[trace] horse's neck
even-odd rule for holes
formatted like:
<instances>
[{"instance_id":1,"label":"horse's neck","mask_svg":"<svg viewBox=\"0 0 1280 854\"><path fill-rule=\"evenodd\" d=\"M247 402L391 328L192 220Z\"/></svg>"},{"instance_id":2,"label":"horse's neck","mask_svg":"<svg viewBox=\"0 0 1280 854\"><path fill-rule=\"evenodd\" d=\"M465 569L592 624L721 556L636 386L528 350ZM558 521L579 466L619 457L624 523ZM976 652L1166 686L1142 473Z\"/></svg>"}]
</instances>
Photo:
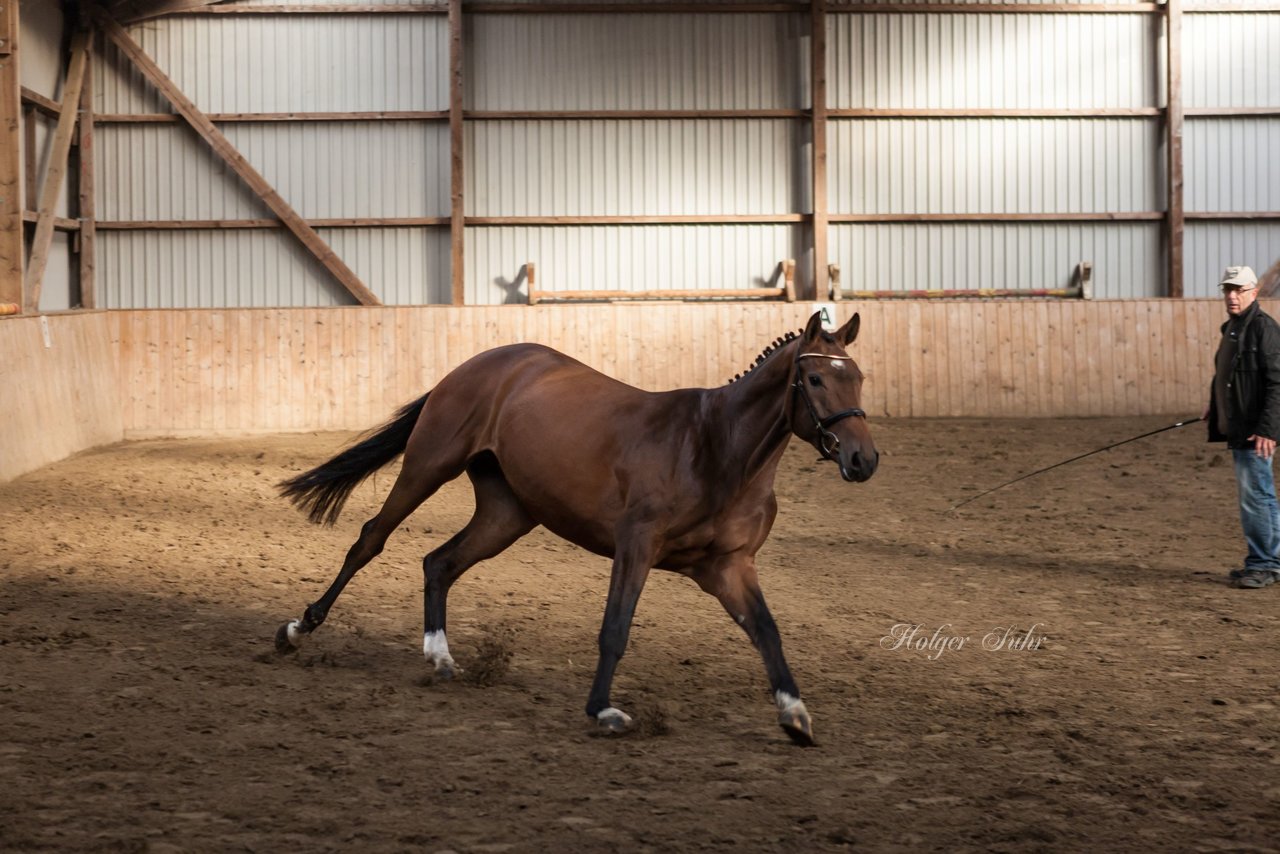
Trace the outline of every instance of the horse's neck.
<instances>
[{"instance_id":1,"label":"horse's neck","mask_svg":"<svg viewBox=\"0 0 1280 854\"><path fill-rule=\"evenodd\" d=\"M790 394L790 374L794 360L794 344L788 344L777 351L739 380L716 390L722 395L720 410L726 421L726 456L738 464L746 479L751 480L763 473L771 476L791 435L787 414L787 406Z\"/></svg>"}]
</instances>

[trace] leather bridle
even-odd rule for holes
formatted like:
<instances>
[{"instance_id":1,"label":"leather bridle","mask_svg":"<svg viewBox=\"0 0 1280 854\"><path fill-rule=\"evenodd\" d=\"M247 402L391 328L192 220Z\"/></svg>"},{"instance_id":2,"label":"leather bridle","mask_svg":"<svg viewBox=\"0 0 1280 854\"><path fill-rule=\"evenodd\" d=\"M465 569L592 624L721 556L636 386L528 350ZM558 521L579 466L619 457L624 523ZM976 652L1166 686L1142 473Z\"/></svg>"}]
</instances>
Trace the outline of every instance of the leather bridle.
<instances>
[{"instance_id":1,"label":"leather bridle","mask_svg":"<svg viewBox=\"0 0 1280 854\"><path fill-rule=\"evenodd\" d=\"M832 361L852 361L851 357L845 357L816 353L801 353L795 359L796 372L793 387L800 395L819 435L819 447L824 459L839 462L834 455L840 446L840 440L829 428L844 419L851 417L867 418L865 411L860 408L851 408L823 417L819 416L804 381L803 370L800 361L806 358L820 358Z\"/></svg>"}]
</instances>

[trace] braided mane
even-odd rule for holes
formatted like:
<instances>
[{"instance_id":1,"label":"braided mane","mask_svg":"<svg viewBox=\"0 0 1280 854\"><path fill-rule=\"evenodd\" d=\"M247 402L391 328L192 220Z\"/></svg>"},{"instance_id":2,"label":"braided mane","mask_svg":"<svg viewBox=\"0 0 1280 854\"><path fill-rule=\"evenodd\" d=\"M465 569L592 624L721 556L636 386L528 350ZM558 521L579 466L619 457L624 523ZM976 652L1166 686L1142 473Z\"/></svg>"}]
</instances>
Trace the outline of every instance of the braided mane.
<instances>
[{"instance_id":1,"label":"braided mane","mask_svg":"<svg viewBox=\"0 0 1280 854\"><path fill-rule=\"evenodd\" d=\"M765 348L757 357L752 365L744 372L737 374L727 382L732 383L744 377L767 360L767 358L784 345L798 338L803 330L794 332L788 331L784 336L777 339Z\"/></svg>"}]
</instances>

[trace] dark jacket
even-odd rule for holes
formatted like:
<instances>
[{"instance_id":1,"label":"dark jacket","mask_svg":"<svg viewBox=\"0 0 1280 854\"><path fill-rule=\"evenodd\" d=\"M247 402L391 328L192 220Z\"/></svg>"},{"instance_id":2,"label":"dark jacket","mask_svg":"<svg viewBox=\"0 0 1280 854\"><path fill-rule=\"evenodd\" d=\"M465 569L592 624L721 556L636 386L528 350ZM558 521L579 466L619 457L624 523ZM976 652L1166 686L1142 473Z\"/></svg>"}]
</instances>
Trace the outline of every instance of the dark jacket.
<instances>
[{"instance_id":1,"label":"dark jacket","mask_svg":"<svg viewBox=\"0 0 1280 854\"><path fill-rule=\"evenodd\" d=\"M1208 421L1209 441L1225 441L1233 448L1249 448L1247 438L1252 434L1274 439L1280 438L1280 325L1255 302L1235 320L1242 325L1238 338L1238 348L1226 390L1228 431L1226 436L1218 429L1216 398L1211 387ZM1219 346L1225 346L1225 335L1231 320L1221 326L1224 340Z\"/></svg>"}]
</instances>

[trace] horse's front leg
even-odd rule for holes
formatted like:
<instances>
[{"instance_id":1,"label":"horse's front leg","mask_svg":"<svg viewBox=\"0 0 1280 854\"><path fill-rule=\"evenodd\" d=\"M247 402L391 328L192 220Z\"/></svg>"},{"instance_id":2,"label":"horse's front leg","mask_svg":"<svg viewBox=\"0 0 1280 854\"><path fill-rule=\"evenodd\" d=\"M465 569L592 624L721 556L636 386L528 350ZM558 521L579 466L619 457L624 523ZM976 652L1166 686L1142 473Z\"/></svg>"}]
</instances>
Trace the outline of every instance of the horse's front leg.
<instances>
[{"instance_id":1,"label":"horse's front leg","mask_svg":"<svg viewBox=\"0 0 1280 854\"><path fill-rule=\"evenodd\" d=\"M611 685L617 665L626 649L632 620L638 600L651 568L655 553L649 538L634 537L620 538L613 562L609 592L599 638L599 657L595 676L586 708L587 715L595 720L602 730L612 733L622 733L630 728L632 721L628 715L613 706L610 700Z\"/></svg>"},{"instance_id":2,"label":"horse's front leg","mask_svg":"<svg viewBox=\"0 0 1280 854\"><path fill-rule=\"evenodd\" d=\"M778 722L792 740L802 746L814 746L810 717L784 656L779 631L760 589L753 556L736 554L725 558L695 574L695 579L705 591L715 596L734 620L743 628L762 656L772 694L779 712Z\"/></svg>"}]
</instances>

